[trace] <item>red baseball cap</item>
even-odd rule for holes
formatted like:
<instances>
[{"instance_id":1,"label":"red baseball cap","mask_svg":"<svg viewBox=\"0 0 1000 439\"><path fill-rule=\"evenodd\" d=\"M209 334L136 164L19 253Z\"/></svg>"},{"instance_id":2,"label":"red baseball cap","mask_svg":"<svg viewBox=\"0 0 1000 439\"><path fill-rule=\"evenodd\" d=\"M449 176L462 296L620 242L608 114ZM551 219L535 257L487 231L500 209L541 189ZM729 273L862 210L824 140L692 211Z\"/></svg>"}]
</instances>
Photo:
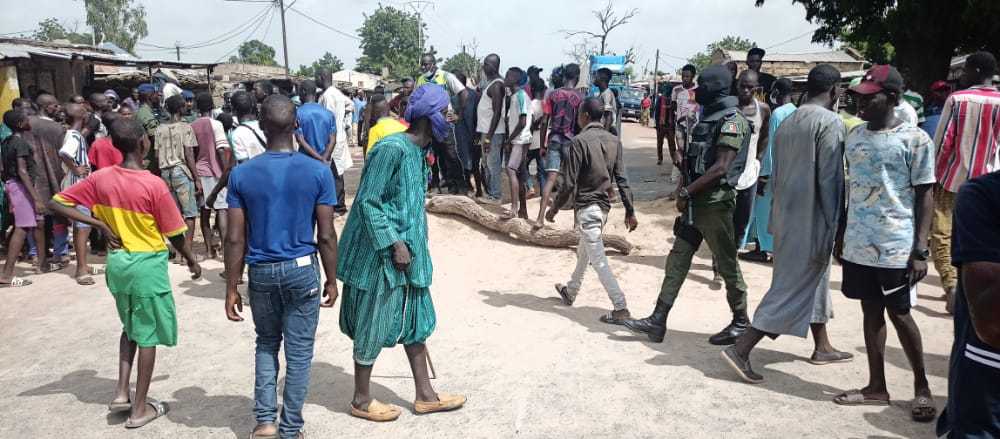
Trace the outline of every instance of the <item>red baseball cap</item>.
<instances>
[{"instance_id":1,"label":"red baseball cap","mask_svg":"<svg viewBox=\"0 0 1000 439\"><path fill-rule=\"evenodd\" d=\"M935 91L943 88L950 89L951 87L949 83L945 81L936 81L931 85L930 89L931 91Z\"/></svg>"},{"instance_id":2,"label":"red baseball cap","mask_svg":"<svg viewBox=\"0 0 1000 439\"><path fill-rule=\"evenodd\" d=\"M861 82L857 85L850 88L850 90L862 95L876 94L884 90L898 93L902 93L903 83L903 78L896 68L889 65L878 65L869 70L862 78Z\"/></svg>"}]
</instances>

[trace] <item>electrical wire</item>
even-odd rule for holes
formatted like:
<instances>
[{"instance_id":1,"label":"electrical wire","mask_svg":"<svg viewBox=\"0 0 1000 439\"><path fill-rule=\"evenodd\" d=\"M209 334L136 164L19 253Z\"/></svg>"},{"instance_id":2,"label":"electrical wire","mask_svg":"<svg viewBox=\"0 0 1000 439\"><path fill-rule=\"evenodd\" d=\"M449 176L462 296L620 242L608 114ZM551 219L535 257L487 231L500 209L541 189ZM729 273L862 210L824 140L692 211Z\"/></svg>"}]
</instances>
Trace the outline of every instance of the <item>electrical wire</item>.
<instances>
[{"instance_id":1,"label":"electrical wire","mask_svg":"<svg viewBox=\"0 0 1000 439\"><path fill-rule=\"evenodd\" d=\"M325 28L349 38L360 41L362 39L354 35L352 35L332 27L315 19L296 9L289 7L287 9L294 12L310 21L319 25Z\"/></svg>"},{"instance_id":2,"label":"electrical wire","mask_svg":"<svg viewBox=\"0 0 1000 439\"><path fill-rule=\"evenodd\" d=\"M783 45L790 42L795 41L809 35L814 34L815 30L811 30L803 34L782 42L767 47L764 49L769 49Z\"/></svg>"},{"instance_id":3,"label":"electrical wire","mask_svg":"<svg viewBox=\"0 0 1000 439\"><path fill-rule=\"evenodd\" d=\"M263 19L257 23L257 25L247 36L243 41L243 42L235 47L230 51L223 55L218 58L215 62L219 62L225 58L229 57L235 52L244 44L251 39L251 38L257 31L263 23ZM274 15L273 9L268 9L273 12L267 15L272 19ZM268 26L270 28L270 20Z\"/></svg>"},{"instance_id":4,"label":"electrical wire","mask_svg":"<svg viewBox=\"0 0 1000 439\"><path fill-rule=\"evenodd\" d=\"M272 10L272 6L269 5L257 13L247 21L239 25L234 29L205 41L189 45L180 46L181 49L197 49L220 44L230 40L244 33L251 27L263 21L267 12ZM169 47L147 43L137 42L138 45L160 49L165 49L174 50L178 47Z\"/></svg>"}]
</instances>

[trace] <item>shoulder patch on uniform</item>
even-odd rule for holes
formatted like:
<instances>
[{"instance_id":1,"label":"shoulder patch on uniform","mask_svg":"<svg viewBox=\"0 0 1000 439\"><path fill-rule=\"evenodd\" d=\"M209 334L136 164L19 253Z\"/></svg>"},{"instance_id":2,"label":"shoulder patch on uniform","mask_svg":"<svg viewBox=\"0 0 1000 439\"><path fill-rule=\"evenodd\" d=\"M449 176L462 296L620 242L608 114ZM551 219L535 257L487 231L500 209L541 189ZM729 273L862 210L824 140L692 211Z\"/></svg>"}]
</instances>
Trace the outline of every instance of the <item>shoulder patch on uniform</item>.
<instances>
[{"instance_id":1,"label":"shoulder patch on uniform","mask_svg":"<svg viewBox=\"0 0 1000 439\"><path fill-rule=\"evenodd\" d=\"M722 124L721 133L728 134L739 134L742 132L738 123L734 121L727 121Z\"/></svg>"}]
</instances>

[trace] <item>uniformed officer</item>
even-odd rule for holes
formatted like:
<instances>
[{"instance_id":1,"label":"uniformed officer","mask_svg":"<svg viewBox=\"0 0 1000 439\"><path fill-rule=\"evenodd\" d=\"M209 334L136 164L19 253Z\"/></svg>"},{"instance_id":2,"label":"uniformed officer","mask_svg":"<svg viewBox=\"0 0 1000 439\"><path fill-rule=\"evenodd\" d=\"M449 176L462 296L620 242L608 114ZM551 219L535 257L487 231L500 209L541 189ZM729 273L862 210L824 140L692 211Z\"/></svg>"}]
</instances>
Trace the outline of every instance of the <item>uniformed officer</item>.
<instances>
[{"instance_id":1,"label":"uniformed officer","mask_svg":"<svg viewBox=\"0 0 1000 439\"><path fill-rule=\"evenodd\" d=\"M736 194L735 185L746 161L746 149L750 135L750 123L738 112L738 98L729 95L732 79L730 72L722 65L711 65L699 75L697 100L704 110L702 121L695 126L684 159L685 179L677 201L677 209L684 213L674 226L676 239L666 261L665 275L654 311L648 318L625 320L625 326L634 331L644 333L654 342L662 342L665 333L667 316L689 271L693 257L704 239L717 259L719 271L726 284L727 297L733 316L732 322L720 332L710 337L709 341L714 344L730 344L750 326L747 311L747 290L737 260L737 249L733 239L733 218ZM689 202L693 208L687 211Z\"/></svg>"}]
</instances>

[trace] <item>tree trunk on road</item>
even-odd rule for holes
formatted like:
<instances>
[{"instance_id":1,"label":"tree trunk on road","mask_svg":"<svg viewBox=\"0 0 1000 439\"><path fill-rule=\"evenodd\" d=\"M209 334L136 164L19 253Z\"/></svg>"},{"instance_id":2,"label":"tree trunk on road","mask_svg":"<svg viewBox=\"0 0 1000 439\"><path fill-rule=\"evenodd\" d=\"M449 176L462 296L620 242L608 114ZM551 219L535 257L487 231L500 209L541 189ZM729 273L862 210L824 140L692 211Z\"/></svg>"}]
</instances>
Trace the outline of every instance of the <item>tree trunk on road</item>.
<instances>
[{"instance_id":1,"label":"tree trunk on road","mask_svg":"<svg viewBox=\"0 0 1000 439\"><path fill-rule=\"evenodd\" d=\"M567 248L578 245L579 241L579 234L574 230L564 230L547 227L535 230L530 222L520 219L502 220L496 215L485 210L474 201L466 197L456 196L436 196L428 201L426 205L426 212L458 215L487 228L512 237L517 240L546 247ZM622 236L605 234L603 237L605 246L627 255L637 248Z\"/></svg>"}]
</instances>

